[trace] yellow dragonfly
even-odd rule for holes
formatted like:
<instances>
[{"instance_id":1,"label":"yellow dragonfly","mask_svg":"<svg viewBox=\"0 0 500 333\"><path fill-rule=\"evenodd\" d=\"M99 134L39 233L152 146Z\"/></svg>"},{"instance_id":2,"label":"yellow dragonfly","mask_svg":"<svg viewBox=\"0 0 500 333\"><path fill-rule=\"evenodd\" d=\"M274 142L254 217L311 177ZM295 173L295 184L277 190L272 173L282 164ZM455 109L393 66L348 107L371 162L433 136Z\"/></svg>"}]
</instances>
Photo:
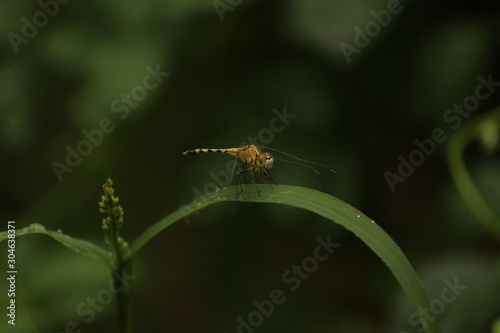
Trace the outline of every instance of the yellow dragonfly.
<instances>
[{"instance_id":1,"label":"yellow dragonfly","mask_svg":"<svg viewBox=\"0 0 500 333\"><path fill-rule=\"evenodd\" d=\"M207 153L220 153L229 155L235 158L235 162L233 168L231 178L231 184L235 184L239 185L240 190L236 195L238 196L243 191L240 177L244 177L244 182L248 184L248 176L250 179L250 183L254 185L260 195L260 191L255 184L260 183L278 186L278 183L296 185L304 185L307 187L317 187L322 183L328 183L332 179L336 179L339 174L336 170L327 166L305 160L272 148L253 145L246 145L238 148L201 148L184 151L183 155L191 155ZM275 167L277 173L280 177L277 181L270 172Z\"/></svg>"}]
</instances>

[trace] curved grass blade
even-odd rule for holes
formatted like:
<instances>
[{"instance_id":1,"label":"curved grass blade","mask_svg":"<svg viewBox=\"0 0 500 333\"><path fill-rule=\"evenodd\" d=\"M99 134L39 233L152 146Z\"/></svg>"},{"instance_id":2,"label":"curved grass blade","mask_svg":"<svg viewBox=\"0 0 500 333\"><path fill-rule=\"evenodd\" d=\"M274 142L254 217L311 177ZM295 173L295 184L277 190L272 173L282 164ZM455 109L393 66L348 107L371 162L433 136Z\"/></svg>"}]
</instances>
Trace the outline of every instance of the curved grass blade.
<instances>
[{"instance_id":1,"label":"curved grass blade","mask_svg":"<svg viewBox=\"0 0 500 333\"><path fill-rule=\"evenodd\" d=\"M500 108L497 108L492 111L469 121L465 123L451 136L447 150L448 165L453 179L460 194L470 210L481 224L500 240L500 219L489 205L475 184L467 169L464 158L464 153L467 147L475 141L482 138L488 140L493 149L498 145L498 128L500 128Z\"/></svg>"},{"instance_id":2,"label":"curved grass blade","mask_svg":"<svg viewBox=\"0 0 500 333\"><path fill-rule=\"evenodd\" d=\"M272 189L266 186L260 186L260 196L250 195L251 191L245 191L238 197L238 201L284 204L308 210L326 218L350 230L375 252L389 268L408 296L415 309L430 308L430 304L421 282L410 263L399 247L381 227L357 209L333 196L307 188L283 185L279 185L278 188ZM233 191L229 186L216 192L207 194L195 201L177 210L160 220L148 229L133 242L130 248L132 255L136 254L150 239L164 229L195 211L218 202L228 201L227 196ZM426 332L431 333L438 333L439 329L436 321L427 321Z\"/></svg>"},{"instance_id":3,"label":"curved grass blade","mask_svg":"<svg viewBox=\"0 0 500 333\"><path fill-rule=\"evenodd\" d=\"M22 236L32 234L44 234L50 237L74 251L83 255L99 260L111 268L112 266L114 255L100 247L90 242L72 237L57 231L48 230L41 224L35 223L16 231L16 238ZM0 242L8 240L8 231L0 232Z\"/></svg>"}]
</instances>

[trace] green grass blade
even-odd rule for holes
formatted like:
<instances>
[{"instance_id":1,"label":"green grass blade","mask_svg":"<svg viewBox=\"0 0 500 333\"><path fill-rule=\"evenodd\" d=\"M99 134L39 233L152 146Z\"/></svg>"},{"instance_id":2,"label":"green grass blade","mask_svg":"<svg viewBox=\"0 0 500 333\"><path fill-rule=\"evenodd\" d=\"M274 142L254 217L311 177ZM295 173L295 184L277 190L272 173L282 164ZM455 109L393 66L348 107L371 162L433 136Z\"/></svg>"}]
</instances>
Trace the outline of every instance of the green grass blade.
<instances>
[{"instance_id":1,"label":"green grass blade","mask_svg":"<svg viewBox=\"0 0 500 333\"><path fill-rule=\"evenodd\" d=\"M278 203L305 209L324 217L350 230L375 252L389 268L408 296L415 309L430 309L429 301L418 276L398 245L387 235L379 225L354 207L330 195L307 188L279 185L277 189L262 186L260 196L246 195L246 191L237 199L241 201L267 203ZM226 187L217 192L204 195L193 202L170 214L156 223L148 229L133 242L130 248L132 255L136 254L148 241L161 231L191 213L212 204L223 201L228 201L227 196L231 191ZM440 332L436 320L431 321L427 321L426 332L431 333Z\"/></svg>"},{"instance_id":2,"label":"green grass blade","mask_svg":"<svg viewBox=\"0 0 500 333\"><path fill-rule=\"evenodd\" d=\"M74 238L61 232L47 230L43 225L35 223L16 231L16 238L22 236L32 234L44 234L52 238L67 247L78 253L101 261L109 267L111 268L112 266L113 255L109 252L98 246L90 242L83 240ZM0 232L0 242L8 240L8 231Z\"/></svg>"},{"instance_id":3,"label":"green grass blade","mask_svg":"<svg viewBox=\"0 0 500 333\"><path fill-rule=\"evenodd\" d=\"M454 181L460 194L471 211L481 224L500 240L500 219L489 205L476 186L467 169L464 158L464 154L467 147L477 140L482 138L484 143L485 139L494 149L498 144L498 129L500 126L500 107L494 110L467 122L459 129L454 134L451 138L449 143L447 152L448 164ZM493 130L493 134L489 133Z\"/></svg>"}]
</instances>

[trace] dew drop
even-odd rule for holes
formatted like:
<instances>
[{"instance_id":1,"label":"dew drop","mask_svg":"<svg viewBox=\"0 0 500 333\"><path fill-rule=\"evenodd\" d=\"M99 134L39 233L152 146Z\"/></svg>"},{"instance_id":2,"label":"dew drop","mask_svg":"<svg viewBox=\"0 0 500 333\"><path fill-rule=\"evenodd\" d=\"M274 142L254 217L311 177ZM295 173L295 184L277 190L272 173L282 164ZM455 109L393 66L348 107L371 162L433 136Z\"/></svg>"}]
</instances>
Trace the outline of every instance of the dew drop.
<instances>
[{"instance_id":1,"label":"dew drop","mask_svg":"<svg viewBox=\"0 0 500 333\"><path fill-rule=\"evenodd\" d=\"M61 229L59 229L56 231L60 234L62 234L63 233Z\"/></svg>"},{"instance_id":2,"label":"dew drop","mask_svg":"<svg viewBox=\"0 0 500 333\"><path fill-rule=\"evenodd\" d=\"M359 213L356 217L359 218L360 218L360 217Z\"/></svg>"},{"instance_id":3,"label":"dew drop","mask_svg":"<svg viewBox=\"0 0 500 333\"><path fill-rule=\"evenodd\" d=\"M371 220L372 225L374 223L376 222L373 220Z\"/></svg>"}]
</instances>

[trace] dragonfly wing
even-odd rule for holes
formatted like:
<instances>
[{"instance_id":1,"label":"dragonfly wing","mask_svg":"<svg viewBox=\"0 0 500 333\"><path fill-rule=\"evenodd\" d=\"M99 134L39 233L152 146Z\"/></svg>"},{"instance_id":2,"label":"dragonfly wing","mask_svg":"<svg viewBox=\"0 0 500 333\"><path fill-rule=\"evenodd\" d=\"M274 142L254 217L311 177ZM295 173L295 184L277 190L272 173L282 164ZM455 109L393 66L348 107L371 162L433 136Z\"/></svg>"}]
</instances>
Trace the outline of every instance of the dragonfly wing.
<instances>
[{"instance_id":1,"label":"dragonfly wing","mask_svg":"<svg viewBox=\"0 0 500 333\"><path fill-rule=\"evenodd\" d=\"M273 148L261 146L260 149L264 152L269 152L273 154L275 158L273 167L270 171L271 175L275 178L277 183L302 186L331 192L331 190L341 179L340 174L334 169L328 166L303 159Z\"/></svg>"}]
</instances>

